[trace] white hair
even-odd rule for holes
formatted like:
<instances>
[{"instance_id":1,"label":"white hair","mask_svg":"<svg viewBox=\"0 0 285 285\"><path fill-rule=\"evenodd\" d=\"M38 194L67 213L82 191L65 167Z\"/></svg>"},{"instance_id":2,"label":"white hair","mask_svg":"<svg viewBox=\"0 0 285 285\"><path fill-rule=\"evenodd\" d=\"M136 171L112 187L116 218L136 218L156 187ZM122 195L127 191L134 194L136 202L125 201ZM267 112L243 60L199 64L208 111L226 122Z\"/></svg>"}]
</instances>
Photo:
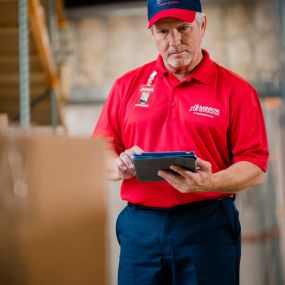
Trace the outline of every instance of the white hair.
<instances>
[{"instance_id":1,"label":"white hair","mask_svg":"<svg viewBox=\"0 0 285 285\"><path fill-rule=\"evenodd\" d=\"M198 23L198 25L200 28L203 22L204 13L200 12L196 12L196 20L195 18L197 25Z\"/></svg>"}]
</instances>

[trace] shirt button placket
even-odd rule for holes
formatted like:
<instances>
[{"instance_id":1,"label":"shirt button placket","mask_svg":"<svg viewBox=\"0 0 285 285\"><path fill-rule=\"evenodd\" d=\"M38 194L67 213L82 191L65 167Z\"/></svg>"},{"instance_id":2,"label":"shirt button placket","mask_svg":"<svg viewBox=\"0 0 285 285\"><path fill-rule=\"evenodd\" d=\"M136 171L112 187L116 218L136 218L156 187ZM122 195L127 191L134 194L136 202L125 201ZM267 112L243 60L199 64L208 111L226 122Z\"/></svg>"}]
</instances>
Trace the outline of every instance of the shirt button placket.
<instances>
[{"instance_id":1,"label":"shirt button placket","mask_svg":"<svg viewBox=\"0 0 285 285\"><path fill-rule=\"evenodd\" d=\"M173 92L172 99L170 103L170 117L169 115L170 121L176 121L177 111L177 105L176 92L174 91L176 91L174 88Z\"/></svg>"}]
</instances>

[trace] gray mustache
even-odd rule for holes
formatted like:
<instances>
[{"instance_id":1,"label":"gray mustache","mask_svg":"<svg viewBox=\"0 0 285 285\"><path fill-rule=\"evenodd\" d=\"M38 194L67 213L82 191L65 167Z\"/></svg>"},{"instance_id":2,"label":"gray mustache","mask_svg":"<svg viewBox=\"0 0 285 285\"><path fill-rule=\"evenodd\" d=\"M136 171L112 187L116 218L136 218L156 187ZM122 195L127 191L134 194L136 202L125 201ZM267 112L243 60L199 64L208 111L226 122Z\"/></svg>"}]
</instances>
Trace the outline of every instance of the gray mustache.
<instances>
[{"instance_id":1,"label":"gray mustache","mask_svg":"<svg viewBox=\"0 0 285 285\"><path fill-rule=\"evenodd\" d=\"M176 48L172 48L168 51L168 55L170 55L178 53L185 51L186 51L188 50L184 47L174 47Z\"/></svg>"}]
</instances>

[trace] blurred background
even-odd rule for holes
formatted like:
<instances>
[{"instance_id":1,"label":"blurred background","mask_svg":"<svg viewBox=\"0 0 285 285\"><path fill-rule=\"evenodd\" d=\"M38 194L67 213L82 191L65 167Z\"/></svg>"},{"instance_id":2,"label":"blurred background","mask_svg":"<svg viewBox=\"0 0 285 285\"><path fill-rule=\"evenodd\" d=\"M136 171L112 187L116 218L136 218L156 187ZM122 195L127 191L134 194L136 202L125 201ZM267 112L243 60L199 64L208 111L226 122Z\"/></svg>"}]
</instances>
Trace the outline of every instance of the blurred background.
<instances>
[{"instance_id":1,"label":"blurred background","mask_svg":"<svg viewBox=\"0 0 285 285\"><path fill-rule=\"evenodd\" d=\"M107 95L115 79L126 72L156 58L157 53L147 28L146 1L44 0L0 0L0 198L0 284L109 284L116 285L119 250L115 233L116 217L125 204L119 197L120 183L104 183L99 166L105 149L100 142L90 144L89 140ZM241 285L285 285L285 151L283 145L285 138L285 0L203 0L203 7L209 21L203 47L208 50L214 60L244 77L255 86L260 97L266 121L270 148L270 158L267 179L261 187L242 192L237 199L243 231L243 248L241 266ZM84 189L82 196L77 193L79 189ZM94 184L94 177L100 182Z\"/></svg>"}]
</instances>

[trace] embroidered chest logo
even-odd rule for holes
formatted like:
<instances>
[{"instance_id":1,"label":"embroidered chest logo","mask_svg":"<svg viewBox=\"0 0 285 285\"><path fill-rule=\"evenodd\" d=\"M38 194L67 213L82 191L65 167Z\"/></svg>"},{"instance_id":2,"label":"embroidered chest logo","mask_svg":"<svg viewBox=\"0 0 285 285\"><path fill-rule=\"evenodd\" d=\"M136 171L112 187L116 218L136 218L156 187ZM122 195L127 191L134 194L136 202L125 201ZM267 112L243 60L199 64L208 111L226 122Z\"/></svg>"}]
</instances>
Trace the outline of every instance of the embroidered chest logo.
<instances>
[{"instance_id":1,"label":"embroidered chest logo","mask_svg":"<svg viewBox=\"0 0 285 285\"><path fill-rule=\"evenodd\" d=\"M189 112L190 112L196 115L210 117L210 118L219 117L220 115L220 109L215 108L207 106L205 106L198 104L194 104L196 105L191 106L189 110Z\"/></svg>"},{"instance_id":2,"label":"embroidered chest logo","mask_svg":"<svg viewBox=\"0 0 285 285\"><path fill-rule=\"evenodd\" d=\"M154 87L152 84L155 77L156 77L157 73L155 70L150 76L146 85L141 85L140 88L139 93L140 91L140 96L138 102L136 102L135 106L138 107L149 107L149 101L153 93L155 88Z\"/></svg>"}]
</instances>

